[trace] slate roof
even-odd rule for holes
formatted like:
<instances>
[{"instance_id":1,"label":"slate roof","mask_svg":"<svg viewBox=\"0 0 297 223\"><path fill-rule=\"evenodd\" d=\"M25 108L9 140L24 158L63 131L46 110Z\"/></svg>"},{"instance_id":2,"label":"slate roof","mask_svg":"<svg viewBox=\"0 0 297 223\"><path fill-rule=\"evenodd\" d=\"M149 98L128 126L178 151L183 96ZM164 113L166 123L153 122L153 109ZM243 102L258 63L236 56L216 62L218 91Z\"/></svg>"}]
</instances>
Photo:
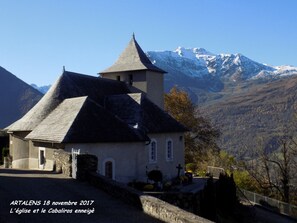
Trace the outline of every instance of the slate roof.
<instances>
[{"instance_id":1,"label":"slate roof","mask_svg":"<svg viewBox=\"0 0 297 223\"><path fill-rule=\"evenodd\" d=\"M116 116L123 120L127 123L132 126L137 126L141 130L147 133L178 132L184 132L188 130L185 127L179 123L169 115L148 99L147 99L143 93L133 93L135 94L112 95L107 97L105 103L106 109L113 113Z\"/></svg>"},{"instance_id":2,"label":"slate roof","mask_svg":"<svg viewBox=\"0 0 297 223\"><path fill-rule=\"evenodd\" d=\"M135 38L134 34L128 45L119 57L117 61L110 67L100 73L100 74L118 72L132 71L139 70L147 70L154 71L162 73L167 73L167 72L163 70L152 64L135 39Z\"/></svg>"},{"instance_id":3,"label":"slate roof","mask_svg":"<svg viewBox=\"0 0 297 223\"><path fill-rule=\"evenodd\" d=\"M145 94L141 93L132 93L124 82L112 80L65 71L47 93L27 114L7 128L8 132L21 131L30 131L26 138L35 141L58 143L120 142L143 141L149 141L147 133L184 132L186 129L165 112L146 98Z\"/></svg>"},{"instance_id":4,"label":"slate roof","mask_svg":"<svg viewBox=\"0 0 297 223\"><path fill-rule=\"evenodd\" d=\"M111 80L76 73L67 71L65 71L50 89L36 105L27 113L20 119L11 125L5 128L10 132L17 131L31 131L61 103L64 99L83 96L88 96L95 101L99 103L102 103L106 95L131 93L125 83L119 82L115 82Z\"/></svg>"},{"instance_id":5,"label":"slate roof","mask_svg":"<svg viewBox=\"0 0 297 223\"><path fill-rule=\"evenodd\" d=\"M26 138L38 141L58 143L81 143L104 142L118 142L141 141L145 141L149 140L147 136L135 130L134 128L130 127L124 122L114 117L110 112L106 111L103 107L92 100L87 96L74 98L66 99L43 120Z\"/></svg>"}]
</instances>

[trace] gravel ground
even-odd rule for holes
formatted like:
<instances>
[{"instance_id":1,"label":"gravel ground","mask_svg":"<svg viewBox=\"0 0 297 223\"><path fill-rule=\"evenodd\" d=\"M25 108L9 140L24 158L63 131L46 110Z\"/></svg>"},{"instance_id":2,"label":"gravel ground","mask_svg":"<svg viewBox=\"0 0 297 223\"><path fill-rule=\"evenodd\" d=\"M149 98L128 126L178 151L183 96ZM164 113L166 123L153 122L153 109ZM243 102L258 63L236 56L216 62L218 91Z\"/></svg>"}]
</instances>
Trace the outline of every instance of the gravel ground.
<instances>
[{"instance_id":1,"label":"gravel ground","mask_svg":"<svg viewBox=\"0 0 297 223\"><path fill-rule=\"evenodd\" d=\"M138 209L112 197L96 188L84 182L79 182L70 178L66 177L61 174L56 174L51 172L7 169L0 168L0 223L12 223L35 222L48 223L53 222L90 223L94 222L103 223L128 223L162 222L147 215ZM75 213L76 211L84 212L86 213ZM60 202L69 202L67 203L58 203Z\"/></svg>"}]
</instances>

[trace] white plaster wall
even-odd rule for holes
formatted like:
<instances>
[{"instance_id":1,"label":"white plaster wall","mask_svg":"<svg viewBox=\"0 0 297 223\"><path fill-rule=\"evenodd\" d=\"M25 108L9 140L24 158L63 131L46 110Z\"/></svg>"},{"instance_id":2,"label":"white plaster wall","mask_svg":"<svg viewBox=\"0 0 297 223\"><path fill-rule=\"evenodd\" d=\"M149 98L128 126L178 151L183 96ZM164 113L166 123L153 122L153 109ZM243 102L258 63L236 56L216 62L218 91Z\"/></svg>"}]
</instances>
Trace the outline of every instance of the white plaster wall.
<instances>
[{"instance_id":1,"label":"white plaster wall","mask_svg":"<svg viewBox=\"0 0 297 223\"><path fill-rule=\"evenodd\" d=\"M28 167L26 168L32 169L49 170L53 170L54 165L53 154L54 149L44 147L45 151L45 156L46 162L43 168L40 168L39 165L39 147L34 145L31 140L30 142L29 140L29 152Z\"/></svg>"},{"instance_id":2,"label":"white plaster wall","mask_svg":"<svg viewBox=\"0 0 297 223\"><path fill-rule=\"evenodd\" d=\"M109 159L113 159L115 163L114 169L115 171L115 181L126 182L132 181L138 178L138 176L145 176L145 164L141 163L144 149L144 142L135 142L133 143L99 143L77 144L68 144L64 147L66 151L71 152L72 148L76 149L80 149L80 154L92 154L98 156L98 173L104 175L103 168L104 163L103 162Z\"/></svg>"},{"instance_id":3,"label":"white plaster wall","mask_svg":"<svg viewBox=\"0 0 297 223\"><path fill-rule=\"evenodd\" d=\"M27 161L29 161L29 169L39 169L39 164L38 166L39 162L38 158L31 158Z\"/></svg>"},{"instance_id":4,"label":"white plaster wall","mask_svg":"<svg viewBox=\"0 0 297 223\"><path fill-rule=\"evenodd\" d=\"M148 98L162 109L164 109L164 74L156 72L149 71L148 70L146 74L147 84L147 96Z\"/></svg>"},{"instance_id":5,"label":"white plaster wall","mask_svg":"<svg viewBox=\"0 0 297 223\"><path fill-rule=\"evenodd\" d=\"M165 133L161 134L149 134L150 139L155 139L157 143L157 162L155 163L148 164L148 170L157 169L161 170L163 174L163 180L170 179L177 176L177 170L176 165L177 167L180 163L184 168L184 140L183 133ZM166 161L167 140L171 138L173 145L173 160L171 161ZM149 159L149 145L146 146L147 159Z\"/></svg>"},{"instance_id":6,"label":"white plaster wall","mask_svg":"<svg viewBox=\"0 0 297 223\"><path fill-rule=\"evenodd\" d=\"M13 160L12 163L12 168L19 169L28 169L28 167L29 159L27 158L24 158L22 159Z\"/></svg>"},{"instance_id":7,"label":"white plaster wall","mask_svg":"<svg viewBox=\"0 0 297 223\"><path fill-rule=\"evenodd\" d=\"M98 158L98 173L104 175L104 161L108 160L114 160L115 176L115 181L126 182L130 182L134 180L140 180L145 181L147 180L146 171L157 169L161 170L164 176L164 180L177 176L177 171L176 167L179 163L184 167L184 144L183 133L169 133L167 134L150 134L149 136L157 141L157 163L149 163L149 145L145 145L145 142L123 143L100 143L78 144L68 144L64 147L66 151L71 152L71 148L80 149L80 154L86 153L96 155ZM173 142L173 161L166 161L166 142L169 137Z\"/></svg>"},{"instance_id":8,"label":"white plaster wall","mask_svg":"<svg viewBox=\"0 0 297 223\"><path fill-rule=\"evenodd\" d=\"M27 133L20 132L22 133L14 134L15 135L10 134L10 154L12 157L12 168L21 169L28 169L29 148L29 144L28 141L23 140L23 137L25 137Z\"/></svg>"},{"instance_id":9,"label":"white plaster wall","mask_svg":"<svg viewBox=\"0 0 297 223\"><path fill-rule=\"evenodd\" d=\"M133 74L133 81L132 86L133 86L139 89L144 92L147 92L146 72L147 71L128 71L126 72L118 72L105 74L101 74L101 77L114 80L117 80L117 77L120 76L120 81L127 83L129 86L129 75Z\"/></svg>"},{"instance_id":10,"label":"white plaster wall","mask_svg":"<svg viewBox=\"0 0 297 223\"><path fill-rule=\"evenodd\" d=\"M129 71L125 72L119 72L104 74L100 75L104 78L112 79L113 80L117 80L117 76L121 76L121 81L125 82L129 84L129 75L132 74L133 76L133 82L132 86L146 93L148 98L162 109L164 109L164 74L152 71Z\"/></svg>"},{"instance_id":11,"label":"white plaster wall","mask_svg":"<svg viewBox=\"0 0 297 223\"><path fill-rule=\"evenodd\" d=\"M15 160L27 158L29 157L29 145L28 141L23 140L23 136L21 135L10 135L10 154L13 158L13 160Z\"/></svg>"}]
</instances>

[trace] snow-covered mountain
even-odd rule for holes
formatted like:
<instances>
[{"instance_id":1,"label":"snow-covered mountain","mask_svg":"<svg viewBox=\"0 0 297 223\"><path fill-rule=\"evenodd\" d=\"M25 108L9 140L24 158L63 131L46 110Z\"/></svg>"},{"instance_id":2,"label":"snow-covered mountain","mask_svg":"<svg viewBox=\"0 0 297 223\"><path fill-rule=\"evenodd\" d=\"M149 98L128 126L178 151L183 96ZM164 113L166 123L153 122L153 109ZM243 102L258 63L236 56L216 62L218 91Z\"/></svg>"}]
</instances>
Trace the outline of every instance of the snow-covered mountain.
<instances>
[{"instance_id":1,"label":"snow-covered mountain","mask_svg":"<svg viewBox=\"0 0 297 223\"><path fill-rule=\"evenodd\" d=\"M273 78L297 74L297 67L287 66L278 66L276 67L263 64L256 62L241 54L214 54L202 48L187 48L179 47L174 51L148 51L147 54L151 61L156 65L163 69L168 71L169 73L175 70L175 72L182 73L187 76L201 79L202 78L216 77L221 79L226 78L233 81L246 80L261 78Z\"/></svg>"},{"instance_id":2,"label":"snow-covered mountain","mask_svg":"<svg viewBox=\"0 0 297 223\"><path fill-rule=\"evenodd\" d=\"M202 48L194 48L188 49L180 47L173 51L151 51L147 52L148 57L154 64L167 72L165 75L165 89L167 92L175 85L188 92L192 100L199 105L201 113L210 119L214 126L221 130L221 135L219 144L222 149L233 151L234 155L245 155L250 156L249 152L237 152L242 148L258 148L258 137L266 141L262 144L270 148L274 148L277 137L282 135L287 128L293 132L297 132L295 116L297 109L297 68L292 66L271 66L254 61L241 54L214 54Z\"/></svg>"},{"instance_id":3,"label":"snow-covered mountain","mask_svg":"<svg viewBox=\"0 0 297 223\"><path fill-rule=\"evenodd\" d=\"M234 83L234 86L243 82L250 81L278 79L278 78L297 74L297 67L289 66L271 66L254 61L241 54L215 54L210 52L203 48L189 48L179 47L173 51L148 51L147 55L152 62L157 66L168 72L165 76L165 90L167 91L176 85L187 90L195 101L197 101L197 95L201 94L201 90L208 92L219 92L226 88L226 82L230 82ZM30 85L45 94L51 85L43 86L37 86L34 84Z\"/></svg>"},{"instance_id":4,"label":"snow-covered mountain","mask_svg":"<svg viewBox=\"0 0 297 223\"><path fill-rule=\"evenodd\" d=\"M155 65L168 72L165 76L165 87L166 91L176 85L184 90L188 92L193 101L198 104L202 114L210 119L214 126L221 130L221 135L219 144L222 149L228 150L237 156L252 156L249 149L259 147L259 137L264 145L269 151L277 149L277 145L278 137L284 135L284 131L297 132L295 117L297 105L297 67L289 66L271 66L254 61L241 54L214 54L202 48L194 48L188 49L180 47L173 51L150 51L146 53L150 59Z\"/></svg>"}]
</instances>

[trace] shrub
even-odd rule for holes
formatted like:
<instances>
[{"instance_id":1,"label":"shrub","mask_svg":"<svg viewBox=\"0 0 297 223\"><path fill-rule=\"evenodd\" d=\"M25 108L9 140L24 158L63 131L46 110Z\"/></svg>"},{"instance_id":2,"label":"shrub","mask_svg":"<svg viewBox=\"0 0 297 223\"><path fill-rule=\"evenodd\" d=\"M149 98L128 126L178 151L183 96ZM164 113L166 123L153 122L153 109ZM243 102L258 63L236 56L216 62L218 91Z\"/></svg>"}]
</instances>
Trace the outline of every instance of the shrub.
<instances>
[{"instance_id":1,"label":"shrub","mask_svg":"<svg viewBox=\"0 0 297 223\"><path fill-rule=\"evenodd\" d=\"M259 188L257 186L257 182L252 178L248 172L249 171L235 170L233 173L233 177L236 184L239 188L251 191L258 192L256 193L260 192Z\"/></svg>"},{"instance_id":2,"label":"shrub","mask_svg":"<svg viewBox=\"0 0 297 223\"><path fill-rule=\"evenodd\" d=\"M231 213L238 202L237 196L236 193L236 185L233 178L233 175L229 176L226 174L220 174L216 190L216 199L217 207L224 213Z\"/></svg>"},{"instance_id":3,"label":"shrub","mask_svg":"<svg viewBox=\"0 0 297 223\"><path fill-rule=\"evenodd\" d=\"M207 181L207 183L204 188L202 193L201 200L201 216L214 221L216 218L216 202L215 189L215 185L212 177L210 177Z\"/></svg>"},{"instance_id":4,"label":"shrub","mask_svg":"<svg viewBox=\"0 0 297 223\"><path fill-rule=\"evenodd\" d=\"M229 176L225 174L220 174L219 181L214 182L212 177L209 178L205 187L202 193L201 204L201 216L209 219L214 221L217 219L218 215L223 216L232 216L236 207L239 203L236 194L236 186L233 179L233 175Z\"/></svg>"},{"instance_id":5,"label":"shrub","mask_svg":"<svg viewBox=\"0 0 297 223\"><path fill-rule=\"evenodd\" d=\"M163 184L163 188L165 191L169 191L172 187L172 184L174 184L170 181L168 181Z\"/></svg>"},{"instance_id":6,"label":"shrub","mask_svg":"<svg viewBox=\"0 0 297 223\"><path fill-rule=\"evenodd\" d=\"M194 163L190 163L186 164L186 170L187 172L196 173L197 169L197 165Z\"/></svg>"},{"instance_id":7,"label":"shrub","mask_svg":"<svg viewBox=\"0 0 297 223\"><path fill-rule=\"evenodd\" d=\"M199 170L198 172L197 170L197 175L201 177L206 177L207 176L207 172L204 170Z\"/></svg>"},{"instance_id":8,"label":"shrub","mask_svg":"<svg viewBox=\"0 0 297 223\"><path fill-rule=\"evenodd\" d=\"M159 170L153 170L148 173L148 178L156 183L159 182L161 182L163 178L162 172Z\"/></svg>"},{"instance_id":9,"label":"shrub","mask_svg":"<svg viewBox=\"0 0 297 223\"><path fill-rule=\"evenodd\" d=\"M144 190L142 189L148 184L146 182L136 181L128 183L128 186L132 187L140 191Z\"/></svg>"},{"instance_id":10,"label":"shrub","mask_svg":"<svg viewBox=\"0 0 297 223\"><path fill-rule=\"evenodd\" d=\"M150 184L148 184L144 186L143 189L145 191L150 191L154 190L154 185Z\"/></svg>"},{"instance_id":11,"label":"shrub","mask_svg":"<svg viewBox=\"0 0 297 223\"><path fill-rule=\"evenodd\" d=\"M1 164L3 164L4 158L5 157L9 156L9 148L4 147L3 149L2 147L2 153L1 154L2 156L0 160L1 162Z\"/></svg>"},{"instance_id":12,"label":"shrub","mask_svg":"<svg viewBox=\"0 0 297 223\"><path fill-rule=\"evenodd\" d=\"M182 184L187 184L188 182L188 177L184 175L180 176L179 178Z\"/></svg>"},{"instance_id":13,"label":"shrub","mask_svg":"<svg viewBox=\"0 0 297 223\"><path fill-rule=\"evenodd\" d=\"M5 146L2 150L2 157L5 157L9 155L9 148L5 148Z\"/></svg>"}]
</instances>

